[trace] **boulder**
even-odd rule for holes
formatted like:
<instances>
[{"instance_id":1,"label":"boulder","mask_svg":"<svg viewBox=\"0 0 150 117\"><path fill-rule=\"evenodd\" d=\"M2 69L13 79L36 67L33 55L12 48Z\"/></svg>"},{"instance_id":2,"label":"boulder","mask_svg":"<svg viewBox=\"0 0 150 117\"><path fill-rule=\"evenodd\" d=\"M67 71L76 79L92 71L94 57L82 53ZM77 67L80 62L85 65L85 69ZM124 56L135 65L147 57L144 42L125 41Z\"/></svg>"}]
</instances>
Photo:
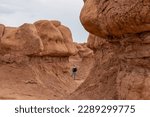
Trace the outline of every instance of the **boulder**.
<instances>
[{"instance_id":1,"label":"boulder","mask_svg":"<svg viewBox=\"0 0 150 117\"><path fill-rule=\"evenodd\" d=\"M81 12L80 18L82 23L86 30L95 35L106 38L117 36L115 37L121 37L122 35L132 33L132 34L148 31L150 30L150 5L150 1L148 0L141 0L143 1L135 0L86 0L83 8Z\"/></svg>"},{"instance_id":2,"label":"boulder","mask_svg":"<svg viewBox=\"0 0 150 117\"><path fill-rule=\"evenodd\" d=\"M68 43L72 45L74 45L71 43L73 43L70 30L66 27L59 24L61 23L55 21L41 20L34 23L35 27L36 26L38 33L42 40L44 46L44 50L40 53L40 56L46 55L55 56L70 56L70 55L75 53L75 49L77 49L73 46L68 45Z\"/></svg>"},{"instance_id":3,"label":"boulder","mask_svg":"<svg viewBox=\"0 0 150 117\"><path fill-rule=\"evenodd\" d=\"M32 24L24 24L18 28L11 27L7 27L5 28L5 32L2 38L1 37L1 42L3 49L5 49L9 51L18 53L25 55L33 55L38 53L43 50L43 45L41 40L37 33L35 26Z\"/></svg>"}]
</instances>

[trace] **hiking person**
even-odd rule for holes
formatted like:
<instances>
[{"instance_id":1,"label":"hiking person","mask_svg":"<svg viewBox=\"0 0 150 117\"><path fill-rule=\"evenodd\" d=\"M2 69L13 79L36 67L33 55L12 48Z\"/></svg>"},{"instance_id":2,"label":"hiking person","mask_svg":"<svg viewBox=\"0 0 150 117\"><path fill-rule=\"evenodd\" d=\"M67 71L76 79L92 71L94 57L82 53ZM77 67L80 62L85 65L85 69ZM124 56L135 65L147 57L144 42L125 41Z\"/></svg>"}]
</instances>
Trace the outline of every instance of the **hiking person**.
<instances>
[{"instance_id":1,"label":"hiking person","mask_svg":"<svg viewBox=\"0 0 150 117\"><path fill-rule=\"evenodd\" d=\"M77 69L78 68L74 65L73 64L72 73L71 75L74 79L75 80Z\"/></svg>"}]
</instances>

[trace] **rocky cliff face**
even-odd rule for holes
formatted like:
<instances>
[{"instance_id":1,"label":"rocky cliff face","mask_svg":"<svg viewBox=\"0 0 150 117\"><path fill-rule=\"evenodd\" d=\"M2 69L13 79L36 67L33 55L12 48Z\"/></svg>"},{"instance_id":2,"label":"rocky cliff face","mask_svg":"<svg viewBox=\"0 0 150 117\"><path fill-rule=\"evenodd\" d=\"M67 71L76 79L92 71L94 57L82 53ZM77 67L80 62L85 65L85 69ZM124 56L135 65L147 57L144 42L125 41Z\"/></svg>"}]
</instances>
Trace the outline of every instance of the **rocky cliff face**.
<instances>
[{"instance_id":1,"label":"rocky cliff face","mask_svg":"<svg viewBox=\"0 0 150 117\"><path fill-rule=\"evenodd\" d=\"M95 56L95 62L94 66L85 82L76 90L74 94L72 94L71 98L76 99L150 99L150 47L150 0L86 0L83 8L81 14L81 21L86 30L91 33L88 40L88 46L94 50Z\"/></svg>"},{"instance_id":2,"label":"rocky cliff face","mask_svg":"<svg viewBox=\"0 0 150 117\"><path fill-rule=\"evenodd\" d=\"M26 23L19 27L7 27L3 25L0 25L0 85L1 83L0 90L0 99L59 99L65 95L66 95L73 91L77 86L76 84L70 76L70 72L69 56L73 55L77 53L77 49L73 42L71 32L68 27L61 25L60 21L54 21L43 20L35 22L34 24L28 24Z\"/></svg>"}]
</instances>

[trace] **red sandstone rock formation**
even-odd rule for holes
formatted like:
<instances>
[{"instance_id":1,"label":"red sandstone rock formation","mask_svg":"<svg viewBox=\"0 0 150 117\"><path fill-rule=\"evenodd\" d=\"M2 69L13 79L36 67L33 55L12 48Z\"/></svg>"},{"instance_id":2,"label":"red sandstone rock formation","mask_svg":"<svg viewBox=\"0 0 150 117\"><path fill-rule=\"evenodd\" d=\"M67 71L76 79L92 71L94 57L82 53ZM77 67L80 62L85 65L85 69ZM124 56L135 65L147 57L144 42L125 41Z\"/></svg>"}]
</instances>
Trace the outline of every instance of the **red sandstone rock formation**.
<instances>
[{"instance_id":1,"label":"red sandstone rock formation","mask_svg":"<svg viewBox=\"0 0 150 117\"><path fill-rule=\"evenodd\" d=\"M94 54L93 55L93 50L91 50L91 49L87 47L87 44L83 44L81 45L77 45L77 49L79 50L79 55L83 58L92 58Z\"/></svg>"},{"instance_id":2,"label":"red sandstone rock formation","mask_svg":"<svg viewBox=\"0 0 150 117\"><path fill-rule=\"evenodd\" d=\"M94 54L93 55L93 50L92 50L89 48L88 48L86 43L82 43L84 44L76 44L77 50L78 48L78 53L81 58L92 58Z\"/></svg>"},{"instance_id":3,"label":"red sandstone rock formation","mask_svg":"<svg viewBox=\"0 0 150 117\"><path fill-rule=\"evenodd\" d=\"M149 5L150 7L150 1L148 0L86 0L86 1L82 10L81 13L80 19L86 30L90 31L89 32L101 37L117 36L120 37L121 35L128 34L138 33L148 31L150 30L150 10Z\"/></svg>"},{"instance_id":4,"label":"red sandstone rock formation","mask_svg":"<svg viewBox=\"0 0 150 117\"><path fill-rule=\"evenodd\" d=\"M91 33L88 40L88 47L93 48L95 55L95 62L94 66L85 82L71 95L71 99L150 99L150 64L149 66L150 60L150 6L150 0L86 0L83 8L81 14L81 21L86 30L87 30Z\"/></svg>"},{"instance_id":5,"label":"red sandstone rock formation","mask_svg":"<svg viewBox=\"0 0 150 117\"><path fill-rule=\"evenodd\" d=\"M25 55L33 55L38 53L43 50L43 45L41 40L37 33L35 26L32 24L25 24L23 25L18 28L6 27L4 31L4 34L1 39L1 44L0 44L3 49L4 50L8 50L7 54L9 53L13 53Z\"/></svg>"},{"instance_id":6,"label":"red sandstone rock formation","mask_svg":"<svg viewBox=\"0 0 150 117\"><path fill-rule=\"evenodd\" d=\"M45 20L40 20L42 21L38 21L34 23L37 29L38 33L42 40L44 47L43 53L42 51L40 54L40 55L44 55L59 56L69 56L76 53L77 50L76 49L73 43L72 35L70 29L62 25L61 24L60 22L56 21L52 21L52 22Z\"/></svg>"},{"instance_id":7,"label":"red sandstone rock formation","mask_svg":"<svg viewBox=\"0 0 150 117\"><path fill-rule=\"evenodd\" d=\"M70 30L66 27L62 25L59 21L54 21L43 20L35 22L34 24L24 24L18 28L14 27L5 27L4 25L0 25L0 85L0 99L60 99L76 89L77 85L73 80L70 75L70 69L69 56L76 54L77 50L73 42L72 36Z\"/></svg>"}]
</instances>

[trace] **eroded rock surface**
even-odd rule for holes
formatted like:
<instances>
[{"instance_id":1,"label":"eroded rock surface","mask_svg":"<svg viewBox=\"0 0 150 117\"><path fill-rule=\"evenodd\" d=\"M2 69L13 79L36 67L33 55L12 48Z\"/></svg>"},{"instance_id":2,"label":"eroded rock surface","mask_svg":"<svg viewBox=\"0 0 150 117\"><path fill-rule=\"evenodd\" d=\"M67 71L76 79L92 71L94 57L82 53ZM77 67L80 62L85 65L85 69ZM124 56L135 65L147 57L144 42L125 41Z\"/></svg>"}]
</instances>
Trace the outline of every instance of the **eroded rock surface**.
<instances>
[{"instance_id":1,"label":"eroded rock surface","mask_svg":"<svg viewBox=\"0 0 150 117\"><path fill-rule=\"evenodd\" d=\"M81 21L86 30L87 30L91 33L88 39L88 46L94 50L95 63L88 77L84 83L71 95L71 99L150 99L150 64L149 66L150 60L150 6L150 0L86 0L83 8L81 14Z\"/></svg>"},{"instance_id":2,"label":"eroded rock surface","mask_svg":"<svg viewBox=\"0 0 150 117\"><path fill-rule=\"evenodd\" d=\"M44 46L44 50L40 53L40 55L44 55L59 56L69 56L76 53L77 51L74 45L73 46L73 42L72 35L70 29L62 25L61 24L60 22L56 21L50 21L52 22L45 20L40 20L42 21L38 21L34 23L37 29L39 36L40 36Z\"/></svg>"},{"instance_id":3,"label":"eroded rock surface","mask_svg":"<svg viewBox=\"0 0 150 117\"><path fill-rule=\"evenodd\" d=\"M70 73L70 69L69 56L73 55L77 53L77 49L73 42L72 35L70 29L63 25L58 21L39 20L33 24L29 24L25 23L19 27L5 27L4 25L0 25L0 85L0 99L60 99L74 91L77 87L77 83L71 78Z\"/></svg>"},{"instance_id":4,"label":"eroded rock surface","mask_svg":"<svg viewBox=\"0 0 150 117\"><path fill-rule=\"evenodd\" d=\"M81 58L92 58L94 54L93 51L94 50L92 50L89 48L88 48L86 43L82 43L84 44L76 44L77 50L78 48L78 53Z\"/></svg>"},{"instance_id":5,"label":"eroded rock surface","mask_svg":"<svg viewBox=\"0 0 150 117\"><path fill-rule=\"evenodd\" d=\"M86 1L82 10L81 13L80 19L86 30L93 34L104 37L116 36L120 37L126 33L138 33L150 30L150 1L148 0L86 0Z\"/></svg>"},{"instance_id":6,"label":"eroded rock surface","mask_svg":"<svg viewBox=\"0 0 150 117\"><path fill-rule=\"evenodd\" d=\"M1 45L3 49L7 51L7 53L16 53L24 55L33 55L38 53L43 50L43 45L41 40L37 33L35 26L32 24L25 24L19 27L20 28L6 27L5 30L3 37L1 39Z\"/></svg>"}]
</instances>

